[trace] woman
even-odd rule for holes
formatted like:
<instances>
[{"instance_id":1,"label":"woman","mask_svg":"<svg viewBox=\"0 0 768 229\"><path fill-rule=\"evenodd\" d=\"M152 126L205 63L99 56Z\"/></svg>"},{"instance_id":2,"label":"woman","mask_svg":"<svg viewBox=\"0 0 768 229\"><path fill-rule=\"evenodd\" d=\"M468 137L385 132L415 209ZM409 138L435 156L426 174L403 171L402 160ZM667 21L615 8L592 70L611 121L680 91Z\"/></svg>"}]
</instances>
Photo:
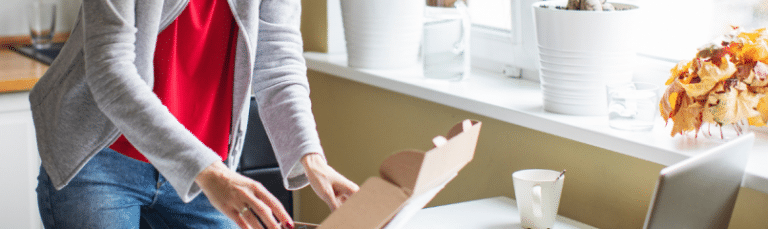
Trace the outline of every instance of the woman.
<instances>
[{"instance_id":1,"label":"woman","mask_svg":"<svg viewBox=\"0 0 768 229\"><path fill-rule=\"evenodd\" d=\"M279 202L261 184L233 172L239 159L247 123L249 98L253 89L265 128L272 142L286 188L294 190L309 185L333 210L360 188L327 165L318 138L311 110L299 28L300 0L84 0L78 21L61 53L31 92L30 99L42 163L37 191L41 216L46 228L138 228L140 221L157 228L167 227L226 228L278 228L282 225L292 227L293 221Z\"/></svg>"}]
</instances>

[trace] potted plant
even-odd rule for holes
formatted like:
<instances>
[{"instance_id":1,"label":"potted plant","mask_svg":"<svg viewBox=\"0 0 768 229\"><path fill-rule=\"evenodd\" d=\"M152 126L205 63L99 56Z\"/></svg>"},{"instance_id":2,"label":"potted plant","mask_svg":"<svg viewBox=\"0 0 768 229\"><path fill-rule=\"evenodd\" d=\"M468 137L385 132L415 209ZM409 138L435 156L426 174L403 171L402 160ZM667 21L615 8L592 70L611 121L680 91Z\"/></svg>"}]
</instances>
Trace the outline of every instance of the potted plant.
<instances>
[{"instance_id":1,"label":"potted plant","mask_svg":"<svg viewBox=\"0 0 768 229\"><path fill-rule=\"evenodd\" d=\"M662 118L667 121L673 119L672 136L689 132L695 132L697 137L700 130L705 136L720 139L726 139L736 137L747 131L749 126L764 127L768 118L768 85L768 31L764 28L751 31L745 31L737 29L715 41L702 47L694 58L689 61L683 61L671 70L671 76L666 83L668 87L663 95L659 105Z\"/></svg>"},{"instance_id":2,"label":"potted plant","mask_svg":"<svg viewBox=\"0 0 768 229\"><path fill-rule=\"evenodd\" d=\"M562 0L560 1L541 1L533 4L534 18L539 61L540 78L544 102L544 110L552 112L575 115L603 115L607 114L605 84L631 81L635 61L637 37L638 6L624 3L609 3L604 0Z\"/></svg>"},{"instance_id":3,"label":"potted plant","mask_svg":"<svg viewBox=\"0 0 768 229\"><path fill-rule=\"evenodd\" d=\"M348 66L358 68L381 69L403 68L418 65L419 55L424 18L425 1L403 0L375 1L365 0L341 0L340 4L348 59Z\"/></svg>"}]
</instances>

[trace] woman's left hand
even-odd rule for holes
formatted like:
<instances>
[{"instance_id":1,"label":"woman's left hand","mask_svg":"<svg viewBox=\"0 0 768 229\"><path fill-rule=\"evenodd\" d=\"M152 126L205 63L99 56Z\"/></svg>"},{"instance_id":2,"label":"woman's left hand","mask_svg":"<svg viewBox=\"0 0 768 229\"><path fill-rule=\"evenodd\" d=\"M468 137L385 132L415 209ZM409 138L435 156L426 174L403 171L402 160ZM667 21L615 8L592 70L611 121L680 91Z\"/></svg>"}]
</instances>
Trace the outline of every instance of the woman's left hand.
<instances>
[{"instance_id":1,"label":"woman's left hand","mask_svg":"<svg viewBox=\"0 0 768 229\"><path fill-rule=\"evenodd\" d=\"M327 163L323 156L316 153L312 153L304 156L301 160L312 188L315 192L330 208L332 212L339 207L353 194L359 190L359 186L346 178L331 167Z\"/></svg>"}]
</instances>

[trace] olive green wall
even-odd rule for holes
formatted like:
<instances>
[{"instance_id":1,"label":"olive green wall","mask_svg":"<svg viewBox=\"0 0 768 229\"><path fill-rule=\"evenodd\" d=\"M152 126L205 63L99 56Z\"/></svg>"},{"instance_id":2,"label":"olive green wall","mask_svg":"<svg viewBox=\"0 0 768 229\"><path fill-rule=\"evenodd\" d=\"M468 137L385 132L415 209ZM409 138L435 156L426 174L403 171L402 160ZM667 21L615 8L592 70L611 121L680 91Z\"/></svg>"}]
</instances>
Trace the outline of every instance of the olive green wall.
<instances>
[{"instance_id":1,"label":"olive green wall","mask_svg":"<svg viewBox=\"0 0 768 229\"><path fill-rule=\"evenodd\" d=\"M601 228L641 228L661 165L642 160L475 114L393 92L317 72L309 71L308 75L311 88L311 98L321 140L329 163L340 172L356 183L361 184L369 177L378 175L378 167L389 154L405 149L429 150L433 136L445 134L451 126L464 119L475 119L483 122L482 128L474 159L428 206L433 206L496 196L515 197L510 173L522 169L537 168L557 170L568 169L558 214ZM730 228L768 228L768 195L744 187L740 193ZM318 223L330 214L328 208L309 187L298 192L297 220ZM321 25L303 30L305 39L325 39L325 24L318 22L326 18L324 7L312 6L323 11L315 12L307 6L307 2L317 3L326 1L305 0L305 20ZM322 52L325 41L304 41L315 46L306 46L305 50Z\"/></svg>"},{"instance_id":2,"label":"olive green wall","mask_svg":"<svg viewBox=\"0 0 768 229\"><path fill-rule=\"evenodd\" d=\"M474 159L428 206L433 206L496 196L515 197L510 173L521 169L538 168L558 170L568 169L558 214L601 228L641 228L658 173L664 167L660 165L486 117L325 74L310 71L309 76L312 93L313 108L323 146L330 164L340 172L358 184L362 184L368 177L377 176L378 167L389 154L405 149L429 150L432 137L445 134L450 127L461 120L469 118L482 121L483 125ZM740 194L732 228L768 228L767 214L768 195L746 188ZM329 213L327 206L317 198L312 190L308 188L299 192L300 198L299 221L320 223Z\"/></svg>"},{"instance_id":3,"label":"olive green wall","mask_svg":"<svg viewBox=\"0 0 768 229\"><path fill-rule=\"evenodd\" d=\"M301 24L302 36L304 43L304 47L305 51L323 52L327 52L328 48L327 47L327 15L326 0L302 0L302 13Z\"/></svg>"}]
</instances>

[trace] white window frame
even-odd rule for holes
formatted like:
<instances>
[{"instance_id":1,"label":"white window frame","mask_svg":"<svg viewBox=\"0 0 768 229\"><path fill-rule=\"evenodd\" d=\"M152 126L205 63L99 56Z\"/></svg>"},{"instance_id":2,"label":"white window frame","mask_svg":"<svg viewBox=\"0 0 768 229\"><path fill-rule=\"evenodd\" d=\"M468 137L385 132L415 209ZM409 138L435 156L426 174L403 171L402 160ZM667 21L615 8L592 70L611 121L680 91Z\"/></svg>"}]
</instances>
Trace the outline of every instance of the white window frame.
<instances>
[{"instance_id":1,"label":"white window frame","mask_svg":"<svg viewBox=\"0 0 768 229\"><path fill-rule=\"evenodd\" d=\"M478 25L473 25L471 43L473 67L515 78L520 78L531 81L539 82L537 51L522 50L526 48L535 48L535 35L528 33L534 29L532 24L517 26L513 21L512 31ZM650 55L646 53L638 53L635 80L654 83L663 83L668 78L668 70L681 60ZM527 20L521 20L521 17L533 17L532 13L512 12L512 17L523 24ZM514 4L519 4L520 0L512 0L512 10L520 8ZM531 46L528 42L533 42Z\"/></svg>"},{"instance_id":2,"label":"white window frame","mask_svg":"<svg viewBox=\"0 0 768 229\"><path fill-rule=\"evenodd\" d=\"M514 78L520 78L531 81L538 82L538 64L536 50L526 52L524 49L536 48L534 44L525 46L524 42L535 42L535 35L525 31L533 31L533 24L515 26L514 21L512 27L514 31L492 28L480 25L473 25L471 43L472 66L476 68ZM690 55L668 55L664 56L644 53L642 48L638 54L635 76L635 80L656 83L664 83L668 77L668 70L680 61L686 60L693 57L695 50L690 51ZM328 53L346 53L339 0L327 0L328 38ZM699 46L712 39L700 35L696 37L702 37L689 43ZM530 14L512 12L512 17L520 21L524 17L532 17L532 11ZM520 4L521 0L510 0L512 6L510 10L519 9L515 4ZM643 0L610 0L615 2L621 1L640 4ZM700 27L692 27L685 31L693 31L700 30ZM672 28L660 28L661 33ZM656 11L651 13L656 14L665 12ZM698 19L685 19L689 22ZM717 0L703 0L707 1L719 1Z\"/></svg>"}]
</instances>

